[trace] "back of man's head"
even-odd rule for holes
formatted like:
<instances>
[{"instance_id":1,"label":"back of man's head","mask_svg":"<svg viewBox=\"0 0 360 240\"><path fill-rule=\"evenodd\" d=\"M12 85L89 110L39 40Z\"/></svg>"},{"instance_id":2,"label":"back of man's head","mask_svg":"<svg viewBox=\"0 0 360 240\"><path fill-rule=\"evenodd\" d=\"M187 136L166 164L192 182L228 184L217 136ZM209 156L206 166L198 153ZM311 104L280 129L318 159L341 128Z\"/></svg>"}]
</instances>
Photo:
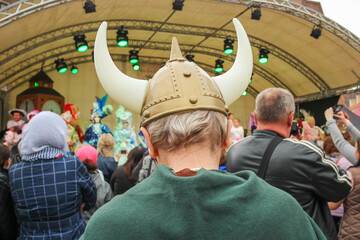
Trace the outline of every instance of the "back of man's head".
<instances>
[{"instance_id":1,"label":"back of man's head","mask_svg":"<svg viewBox=\"0 0 360 240\"><path fill-rule=\"evenodd\" d=\"M256 107L255 112L257 121L261 123L282 123L286 121L289 114L295 110L294 98L289 91L281 88L268 88L260 93L256 98Z\"/></svg>"},{"instance_id":2,"label":"back of man's head","mask_svg":"<svg viewBox=\"0 0 360 240\"><path fill-rule=\"evenodd\" d=\"M226 139L227 127L227 117L222 112L203 110L199 110L195 111L190 111L169 115L155 120L150 123L146 127L151 137L152 144L157 148L167 151L173 151L188 146L208 140L210 141L210 147L213 151L217 150Z\"/></svg>"},{"instance_id":3,"label":"back of man's head","mask_svg":"<svg viewBox=\"0 0 360 240\"><path fill-rule=\"evenodd\" d=\"M6 162L10 157L10 153L8 147L2 144L0 144L0 167L3 168Z\"/></svg>"}]
</instances>

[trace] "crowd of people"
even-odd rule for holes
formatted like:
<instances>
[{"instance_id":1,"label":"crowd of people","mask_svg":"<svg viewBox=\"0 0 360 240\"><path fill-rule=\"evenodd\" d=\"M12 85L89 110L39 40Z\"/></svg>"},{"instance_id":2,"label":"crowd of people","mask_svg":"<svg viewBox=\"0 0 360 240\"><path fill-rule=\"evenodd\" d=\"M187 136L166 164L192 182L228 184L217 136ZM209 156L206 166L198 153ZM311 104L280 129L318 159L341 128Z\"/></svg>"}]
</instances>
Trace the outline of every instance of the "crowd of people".
<instances>
[{"instance_id":1,"label":"crowd of people","mask_svg":"<svg viewBox=\"0 0 360 240\"><path fill-rule=\"evenodd\" d=\"M289 91L279 88L269 88L258 94L253 115L256 126L250 136L246 136L238 118L230 119L229 108L225 103L226 96L216 82L196 65L185 60L182 56L176 38L173 39L170 59L151 81L144 99L138 99L142 106L141 117L142 121L141 128L148 149L139 146L132 149L123 164L119 165L114 158L115 141L112 134L105 131L94 142L79 144L74 150L74 156L68 155L68 129L64 120L57 114L50 112L38 112L22 130L20 140L7 146L0 144L0 239L211 239L360 239L360 205L360 169L358 165L360 132L348 119L344 112L334 113L332 107L325 111L329 135L320 147L318 135L311 124L303 123L303 133L290 136L293 124L295 108L294 98ZM160 91L161 86L170 85L181 94L169 96L169 88ZM247 38L236 19L238 39ZM11 112L18 123L25 114L18 110ZM349 135L343 134L337 126L337 122L344 126ZM244 73L240 78L248 82L249 73ZM226 167L226 171L218 169L221 162ZM250 46L245 40L246 48L243 52L250 51ZM100 63L95 49L95 64Z\"/></svg>"}]
</instances>

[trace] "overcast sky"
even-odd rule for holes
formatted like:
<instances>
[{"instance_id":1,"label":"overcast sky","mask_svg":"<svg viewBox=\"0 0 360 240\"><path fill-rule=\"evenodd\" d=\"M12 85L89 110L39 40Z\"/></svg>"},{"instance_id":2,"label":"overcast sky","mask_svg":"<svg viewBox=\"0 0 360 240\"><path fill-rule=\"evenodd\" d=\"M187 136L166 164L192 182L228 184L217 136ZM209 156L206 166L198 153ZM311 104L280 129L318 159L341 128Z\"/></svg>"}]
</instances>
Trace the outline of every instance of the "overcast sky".
<instances>
[{"instance_id":1,"label":"overcast sky","mask_svg":"<svg viewBox=\"0 0 360 240\"><path fill-rule=\"evenodd\" d=\"M360 37L360 23L359 19L360 7L360 0L316 0L321 2L322 8L325 16L335 21L346 28L359 37Z\"/></svg>"}]
</instances>

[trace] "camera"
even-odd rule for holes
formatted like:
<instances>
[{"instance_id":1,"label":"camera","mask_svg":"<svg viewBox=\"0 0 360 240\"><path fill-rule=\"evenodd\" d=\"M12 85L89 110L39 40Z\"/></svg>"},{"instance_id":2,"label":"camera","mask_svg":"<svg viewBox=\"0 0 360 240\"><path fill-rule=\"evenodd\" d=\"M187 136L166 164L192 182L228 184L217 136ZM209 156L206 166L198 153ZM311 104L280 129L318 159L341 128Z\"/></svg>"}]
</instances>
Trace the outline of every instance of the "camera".
<instances>
[{"instance_id":1,"label":"camera","mask_svg":"<svg viewBox=\"0 0 360 240\"><path fill-rule=\"evenodd\" d=\"M298 123L295 119L294 121L293 119L291 129L290 131L290 135L298 136L299 133L302 134L302 130L301 126L300 128Z\"/></svg>"},{"instance_id":2,"label":"camera","mask_svg":"<svg viewBox=\"0 0 360 240\"><path fill-rule=\"evenodd\" d=\"M336 105L333 107L333 111L335 115L336 114L341 111L343 106L341 105Z\"/></svg>"}]
</instances>

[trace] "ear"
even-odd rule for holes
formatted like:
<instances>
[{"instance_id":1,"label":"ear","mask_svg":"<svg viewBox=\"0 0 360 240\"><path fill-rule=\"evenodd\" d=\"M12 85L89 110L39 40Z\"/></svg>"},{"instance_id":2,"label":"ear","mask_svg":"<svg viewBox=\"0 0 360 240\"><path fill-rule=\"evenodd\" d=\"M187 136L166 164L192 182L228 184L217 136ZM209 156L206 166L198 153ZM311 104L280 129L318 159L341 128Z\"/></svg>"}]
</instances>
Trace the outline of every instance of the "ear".
<instances>
[{"instance_id":1,"label":"ear","mask_svg":"<svg viewBox=\"0 0 360 240\"><path fill-rule=\"evenodd\" d=\"M143 127L140 128L140 129L143 134L147 145L149 150L149 154L152 158L156 158L158 155L158 151L153 145L150 138L149 132Z\"/></svg>"},{"instance_id":2,"label":"ear","mask_svg":"<svg viewBox=\"0 0 360 240\"><path fill-rule=\"evenodd\" d=\"M292 122L294 117L294 112L291 112L288 117L287 122L288 126L292 127L290 126L292 126Z\"/></svg>"},{"instance_id":3,"label":"ear","mask_svg":"<svg viewBox=\"0 0 360 240\"><path fill-rule=\"evenodd\" d=\"M257 126L258 124L256 114L254 111L254 121Z\"/></svg>"},{"instance_id":4,"label":"ear","mask_svg":"<svg viewBox=\"0 0 360 240\"><path fill-rule=\"evenodd\" d=\"M227 148L231 146L232 142L230 138L231 134L231 128L233 123L231 119L228 119L227 124L227 133L223 146L223 148Z\"/></svg>"}]
</instances>

